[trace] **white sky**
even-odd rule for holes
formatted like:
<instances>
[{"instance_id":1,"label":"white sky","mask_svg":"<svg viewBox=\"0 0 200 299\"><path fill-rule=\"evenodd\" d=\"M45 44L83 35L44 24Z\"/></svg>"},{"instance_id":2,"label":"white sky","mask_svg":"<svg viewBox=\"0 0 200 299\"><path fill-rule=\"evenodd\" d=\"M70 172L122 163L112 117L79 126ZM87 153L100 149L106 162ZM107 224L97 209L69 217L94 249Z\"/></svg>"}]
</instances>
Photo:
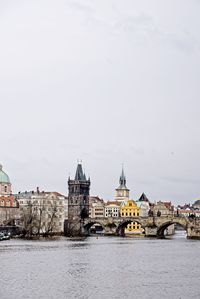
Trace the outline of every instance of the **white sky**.
<instances>
[{"instance_id":1,"label":"white sky","mask_svg":"<svg viewBox=\"0 0 200 299\"><path fill-rule=\"evenodd\" d=\"M82 159L86 172L92 178L91 194L100 196L107 200L113 198L121 170L121 164L124 163L128 186L131 190L132 198L137 199L143 191L150 200L170 200L176 203L193 202L200 194L200 136L200 1L190 0L145 0L86 0L79 1L67 0L28 0L0 0L0 122L1 126L0 149L0 161L12 180L14 192L35 189L38 185L41 190L51 190L67 194L67 178L69 173L74 176L77 159Z\"/></svg>"}]
</instances>

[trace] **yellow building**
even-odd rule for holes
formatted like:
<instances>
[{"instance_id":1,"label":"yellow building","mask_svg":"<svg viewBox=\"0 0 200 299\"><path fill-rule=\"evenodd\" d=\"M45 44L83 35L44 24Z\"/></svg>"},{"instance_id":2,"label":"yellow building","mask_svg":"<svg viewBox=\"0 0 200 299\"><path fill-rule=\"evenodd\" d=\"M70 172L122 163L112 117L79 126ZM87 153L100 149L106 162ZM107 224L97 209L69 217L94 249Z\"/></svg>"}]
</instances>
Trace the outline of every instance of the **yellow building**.
<instances>
[{"instance_id":1,"label":"yellow building","mask_svg":"<svg viewBox=\"0 0 200 299\"><path fill-rule=\"evenodd\" d=\"M136 204L134 200L129 199L125 204L121 206L120 212L121 216L122 217L126 218L127 217L138 217L140 212L140 209ZM141 234L142 232L142 230L141 225L137 222L133 222L129 224L128 224L126 229L125 230L125 234Z\"/></svg>"}]
</instances>

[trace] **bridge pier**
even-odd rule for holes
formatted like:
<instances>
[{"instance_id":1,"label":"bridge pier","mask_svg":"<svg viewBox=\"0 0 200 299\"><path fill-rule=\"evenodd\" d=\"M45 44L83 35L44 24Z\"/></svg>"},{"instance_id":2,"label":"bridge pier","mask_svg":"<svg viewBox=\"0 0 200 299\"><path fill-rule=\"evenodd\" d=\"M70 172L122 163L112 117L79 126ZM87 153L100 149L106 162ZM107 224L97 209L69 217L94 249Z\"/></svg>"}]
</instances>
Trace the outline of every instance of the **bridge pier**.
<instances>
[{"instance_id":1,"label":"bridge pier","mask_svg":"<svg viewBox=\"0 0 200 299\"><path fill-rule=\"evenodd\" d=\"M157 237L157 227L147 227L149 226L145 227L145 236L148 237Z\"/></svg>"},{"instance_id":2,"label":"bridge pier","mask_svg":"<svg viewBox=\"0 0 200 299\"><path fill-rule=\"evenodd\" d=\"M187 237L191 239L200 239L200 227L194 228L196 227L188 227L187 232Z\"/></svg>"},{"instance_id":3,"label":"bridge pier","mask_svg":"<svg viewBox=\"0 0 200 299\"><path fill-rule=\"evenodd\" d=\"M85 229L83 220L77 221L73 221L65 220L64 227L64 232L65 236L73 236L71 237L80 236L85 236L89 235L89 232Z\"/></svg>"},{"instance_id":4,"label":"bridge pier","mask_svg":"<svg viewBox=\"0 0 200 299\"><path fill-rule=\"evenodd\" d=\"M113 236L117 235L116 226L111 224L107 224L106 226L105 224L104 230L104 234L107 235L115 235Z\"/></svg>"},{"instance_id":5,"label":"bridge pier","mask_svg":"<svg viewBox=\"0 0 200 299\"><path fill-rule=\"evenodd\" d=\"M116 229L116 235L121 237L125 237L125 228L124 227L120 227L117 231Z\"/></svg>"}]
</instances>

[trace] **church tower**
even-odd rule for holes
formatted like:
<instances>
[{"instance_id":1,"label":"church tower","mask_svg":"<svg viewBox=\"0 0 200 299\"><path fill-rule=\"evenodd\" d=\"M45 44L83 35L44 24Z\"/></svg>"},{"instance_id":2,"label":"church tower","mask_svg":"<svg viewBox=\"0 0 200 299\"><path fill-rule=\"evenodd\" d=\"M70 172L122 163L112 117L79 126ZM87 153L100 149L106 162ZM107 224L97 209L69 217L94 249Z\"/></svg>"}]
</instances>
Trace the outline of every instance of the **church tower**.
<instances>
[{"instance_id":1,"label":"church tower","mask_svg":"<svg viewBox=\"0 0 200 299\"><path fill-rule=\"evenodd\" d=\"M76 171L75 178L73 179L68 178L68 209L67 234L76 235L80 235L81 233L81 223L85 220L83 219L89 217L89 197L90 185L90 181L89 177L87 180L85 173L83 172L82 165L81 163L78 163Z\"/></svg>"},{"instance_id":2,"label":"church tower","mask_svg":"<svg viewBox=\"0 0 200 299\"><path fill-rule=\"evenodd\" d=\"M1 164L0 165L0 196L10 196L12 192L11 187L12 187L9 177L3 170L3 168Z\"/></svg>"},{"instance_id":3,"label":"church tower","mask_svg":"<svg viewBox=\"0 0 200 299\"><path fill-rule=\"evenodd\" d=\"M126 185L126 178L125 176L123 167L122 166L122 171L119 181L119 186L116 190L116 192L115 199L120 202L122 202L129 199L129 190Z\"/></svg>"}]
</instances>

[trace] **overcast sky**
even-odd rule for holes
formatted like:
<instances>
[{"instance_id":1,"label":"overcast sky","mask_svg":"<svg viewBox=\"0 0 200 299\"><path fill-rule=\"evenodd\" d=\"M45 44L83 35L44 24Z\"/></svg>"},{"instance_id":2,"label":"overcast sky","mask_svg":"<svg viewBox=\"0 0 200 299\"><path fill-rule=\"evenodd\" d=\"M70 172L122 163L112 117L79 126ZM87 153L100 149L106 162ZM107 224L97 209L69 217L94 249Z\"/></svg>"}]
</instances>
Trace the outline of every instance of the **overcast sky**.
<instances>
[{"instance_id":1,"label":"overcast sky","mask_svg":"<svg viewBox=\"0 0 200 299\"><path fill-rule=\"evenodd\" d=\"M0 9L0 160L13 183L13 192L31 190L39 186L41 190L57 191L67 195L67 181L68 175L74 176L77 160L81 158L86 172L91 178L91 195L98 195L106 200L113 198L121 171L121 164L124 163L128 186L131 191L131 197L136 200L143 191L151 201L170 200L176 203L193 202L200 194L200 1L196 0L137 0L23 0L0 0Z\"/></svg>"}]
</instances>

